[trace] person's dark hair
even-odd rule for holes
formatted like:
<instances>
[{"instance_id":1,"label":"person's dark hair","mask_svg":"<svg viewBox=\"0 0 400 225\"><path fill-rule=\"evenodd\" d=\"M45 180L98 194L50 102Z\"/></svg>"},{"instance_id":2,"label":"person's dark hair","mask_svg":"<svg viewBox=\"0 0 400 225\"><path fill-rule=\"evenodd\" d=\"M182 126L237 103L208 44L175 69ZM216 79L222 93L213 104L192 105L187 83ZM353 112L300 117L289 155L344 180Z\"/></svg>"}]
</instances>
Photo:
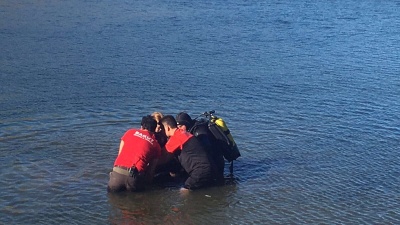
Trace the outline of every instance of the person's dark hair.
<instances>
[{"instance_id":1,"label":"person's dark hair","mask_svg":"<svg viewBox=\"0 0 400 225\"><path fill-rule=\"evenodd\" d=\"M176 115L176 120L178 125L185 125L188 130L192 127L194 123L193 122L192 118L186 113L185 112L181 112Z\"/></svg>"},{"instance_id":2,"label":"person's dark hair","mask_svg":"<svg viewBox=\"0 0 400 225\"><path fill-rule=\"evenodd\" d=\"M157 126L157 122L151 115L147 115L147 116L142 117L141 126L142 126L144 130L145 129L151 132L155 132L155 130Z\"/></svg>"},{"instance_id":3,"label":"person's dark hair","mask_svg":"<svg viewBox=\"0 0 400 225\"><path fill-rule=\"evenodd\" d=\"M163 124L166 124L172 128L177 128L177 123L175 119L172 115L167 115L163 117L160 122Z\"/></svg>"}]
</instances>

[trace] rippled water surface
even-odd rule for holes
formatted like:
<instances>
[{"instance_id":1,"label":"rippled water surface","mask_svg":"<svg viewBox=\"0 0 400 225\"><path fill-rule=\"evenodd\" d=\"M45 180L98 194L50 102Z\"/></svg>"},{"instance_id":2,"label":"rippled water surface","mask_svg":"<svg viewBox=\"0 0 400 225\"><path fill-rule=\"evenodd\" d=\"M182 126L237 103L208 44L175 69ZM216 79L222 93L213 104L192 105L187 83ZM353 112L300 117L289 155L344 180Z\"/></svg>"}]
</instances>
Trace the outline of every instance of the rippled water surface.
<instances>
[{"instance_id":1,"label":"rippled water surface","mask_svg":"<svg viewBox=\"0 0 400 225\"><path fill-rule=\"evenodd\" d=\"M395 1L223 1L87 1L20 1L2 0L0 4L0 171L0 224L11 224L354 224L400 224L400 31L399 3ZM154 187L143 193L107 194L108 175L118 151L119 139L128 127L139 127L140 117L157 110L170 115L184 110L194 116L211 109L226 120L243 155L234 163L235 180L224 186L195 191L186 196L180 195L177 186Z\"/></svg>"}]
</instances>

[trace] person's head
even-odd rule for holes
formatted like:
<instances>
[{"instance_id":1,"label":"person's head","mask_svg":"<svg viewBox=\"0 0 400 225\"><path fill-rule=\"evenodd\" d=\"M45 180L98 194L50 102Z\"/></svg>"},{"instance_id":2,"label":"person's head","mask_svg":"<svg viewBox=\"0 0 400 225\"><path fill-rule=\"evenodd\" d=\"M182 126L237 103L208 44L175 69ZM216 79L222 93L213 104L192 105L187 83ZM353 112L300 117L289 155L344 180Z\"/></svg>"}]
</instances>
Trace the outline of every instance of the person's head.
<instances>
[{"instance_id":1,"label":"person's head","mask_svg":"<svg viewBox=\"0 0 400 225\"><path fill-rule=\"evenodd\" d=\"M170 115L165 115L161 120L161 122L164 128L165 133L168 137L172 136L177 128L177 123L174 117Z\"/></svg>"},{"instance_id":2,"label":"person's head","mask_svg":"<svg viewBox=\"0 0 400 225\"><path fill-rule=\"evenodd\" d=\"M185 112L181 112L177 114L176 117L177 126L179 129L188 131L193 125L193 121L190 116L186 113Z\"/></svg>"},{"instance_id":3,"label":"person's head","mask_svg":"<svg viewBox=\"0 0 400 225\"><path fill-rule=\"evenodd\" d=\"M155 131L156 133L161 132L162 128L162 126L160 122L163 117L163 114L160 112L154 112L150 115L157 121L157 125Z\"/></svg>"},{"instance_id":4,"label":"person's head","mask_svg":"<svg viewBox=\"0 0 400 225\"><path fill-rule=\"evenodd\" d=\"M151 132L155 132L156 126L157 128L157 123L155 119L152 116L148 115L143 117L142 116L141 127L142 129L147 130Z\"/></svg>"}]
</instances>

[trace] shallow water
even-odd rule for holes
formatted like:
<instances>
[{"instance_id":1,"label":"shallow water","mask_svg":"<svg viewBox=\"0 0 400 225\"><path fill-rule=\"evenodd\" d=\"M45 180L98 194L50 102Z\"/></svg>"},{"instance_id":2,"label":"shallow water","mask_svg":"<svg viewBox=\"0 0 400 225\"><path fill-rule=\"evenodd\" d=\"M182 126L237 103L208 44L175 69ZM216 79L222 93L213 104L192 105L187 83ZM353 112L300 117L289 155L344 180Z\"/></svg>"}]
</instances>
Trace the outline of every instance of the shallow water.
<instances>
[{"instance_id":1,"label":"shallow water","mask_svg":"<svg viewBox=\"0 0 400 225\"><path fill-rule=\"evenodd\" d=\"M231 1L223 2L201 1L192 2L176 1L117 2L113 1L6 1L0 3L0 41L2 50L0 56L0 166L2 177L0 181L0 222L6 224L276 224L396 224L400 222L400 129L399 24L398 4L394 1L343 1L329 2L307 1ZM201 190L182 196L176 186L155 187L144 193L107 194L105 186L118 149L119 139L128 127L139 127L140 117L157 110L170 115L186 110L193 117L211 109L226 120L243 155L234 163L235 180L229 185Z\"/></svg>"}]
</instances>

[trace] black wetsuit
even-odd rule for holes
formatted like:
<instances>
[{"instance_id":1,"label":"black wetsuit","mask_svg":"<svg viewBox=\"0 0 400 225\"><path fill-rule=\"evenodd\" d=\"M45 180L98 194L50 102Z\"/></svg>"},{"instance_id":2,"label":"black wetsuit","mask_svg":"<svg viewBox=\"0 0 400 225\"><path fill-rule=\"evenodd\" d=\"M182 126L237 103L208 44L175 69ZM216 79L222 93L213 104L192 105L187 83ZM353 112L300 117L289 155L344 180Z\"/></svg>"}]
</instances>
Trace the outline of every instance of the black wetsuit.
<instances>
[{"instance_id":1,"label":"black wetsuit","mask_svg":"<svg viewBox=\"0 0 400 225\"><path fill-rule=\"evenodd\" d=\"M216 178L221 181L224 177L224 170L225 162L222 151L219 146L216 142L215 139L210 131L209 131L207 122L202 121L196 121L194 125L190 130L190 131L202 144L210 155L215 164L216 168Z\"/></svg>"},{"instance_id":2,"label":"black wetsuit","mask_svg":"<svg viewBox=\"0 0 400 225\"><path fill-rule=\"evenodd\" d=\"M183 145L182 150L179 155L178 158L182 166L188 174L189 176L185 182L184 187L190 189L196 189L202 187L211 185L216 183L216 179L215 174L216 168L215 164L213 160L207 152L206 148L202 144L197 138L193 136L186 141Z\"/></svg>"}]
</instances>

